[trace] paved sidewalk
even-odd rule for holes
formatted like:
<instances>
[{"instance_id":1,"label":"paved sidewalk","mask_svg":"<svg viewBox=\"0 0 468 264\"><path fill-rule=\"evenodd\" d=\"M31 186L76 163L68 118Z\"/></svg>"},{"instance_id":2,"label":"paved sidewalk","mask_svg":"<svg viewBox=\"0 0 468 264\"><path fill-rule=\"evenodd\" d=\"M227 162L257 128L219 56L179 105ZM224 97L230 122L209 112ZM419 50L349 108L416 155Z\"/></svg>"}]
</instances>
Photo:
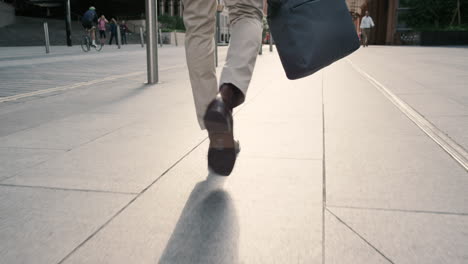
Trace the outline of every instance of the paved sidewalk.
<instances>
[{"instance_id":1,"label":"paved sidewalk","mask_svg":"<svg viewBox=\"0 0 468 264\"><path fill-rule=\"evenodd\" d=\"M276 53L269 53L266 48L259 58L246 103L237 109L235 115L235 135L240 140L242 149L233 173L228 178L210 174L206 166L207 135L198 129L186 67L176 67L166 70L161 76L162 83L154 86L143 85L146 75L141 74L10 101L0 104L0 263L466 263L468 243L468 172L406 116L345 59L310 77L296 81L286 79ZM349 59L355 64L363 58L374 62L372 52L397 53L408 52L405 48L397 49L373 47L358 52ZM380 71L370 69L364 64L357 64L378 79L384 81ZM121 53L136 67L141 67L131 54ZM176 61L184 59L183 53L167 52ZM109 55L102 58L102 64L119 59ZM106 75L114 75L118 67L109 67ZM51 63L39 63L45 70ZM79 66L84 61L71 59ZM394 77L396 84L405 81ZM374 68L384 67L375 62Z\"/></svg>"},{"instance_id":2,"label":"paved sidewalk","mask_svg":"<svg viewBox=\"0 0 468 264\"><path fill-rule=\"evenodd\" d=\"M468 91L467 87L468 77L468 47L437 47L433 48L425 47L410 47L406 48L390 47L370 47L368 51L357 53L351 56L352 61L394 92L398 96L414 108L432 123L441 129L467 150L468 146Z\"/></svg>"},{"instance_id":3,"label":"paved sidewalk","mask_svg":"<svg viewBox=\"0 0 468 264\"><path fill-rule=\"evenodd\" d=\"M0 103L7 97L61 87L79 84L85 82L93 82L110 79L118 79L139 74L144 75L146 71L146 49L138 45L126 45L119 49L115 46L106 45L101 52L91 51L86 53L82 51L80 45L71 47L55 46L51 54L45 54L40 47L0 48L0 76L2 80L0 87ZM161 73L176 67L183 68L185 64L184 47L166 46L159 48L159 62ZM220 47L220 56L225 55L226 49Z\"/></svg>"}]
</instances>

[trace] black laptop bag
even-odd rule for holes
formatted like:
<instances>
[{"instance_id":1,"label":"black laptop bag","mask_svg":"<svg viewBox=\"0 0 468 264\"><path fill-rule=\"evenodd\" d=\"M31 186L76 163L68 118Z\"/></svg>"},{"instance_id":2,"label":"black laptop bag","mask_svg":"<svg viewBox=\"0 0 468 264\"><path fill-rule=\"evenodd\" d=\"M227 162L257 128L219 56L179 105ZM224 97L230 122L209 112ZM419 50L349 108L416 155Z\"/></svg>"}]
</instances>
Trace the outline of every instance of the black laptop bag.
<instances>
[{"instance_id":1,"label":"black laptop bag","mask_svg":"<svg viewBox=\"0 0 468 264\"><path fill-rule=\"evenodd\" d=\"M268 0L268 24L286 74L289 79L297 79L308 76L357 50L360 46L359 39L348 8L344 0Z\"/></svg>"}]
</instances>

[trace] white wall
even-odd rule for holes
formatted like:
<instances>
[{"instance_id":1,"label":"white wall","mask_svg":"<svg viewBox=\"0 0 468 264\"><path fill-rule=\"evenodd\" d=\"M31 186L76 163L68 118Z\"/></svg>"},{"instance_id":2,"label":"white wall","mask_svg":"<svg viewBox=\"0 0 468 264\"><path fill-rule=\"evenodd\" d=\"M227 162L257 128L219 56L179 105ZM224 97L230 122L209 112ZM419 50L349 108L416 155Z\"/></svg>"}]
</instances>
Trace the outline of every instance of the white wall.
<instances>
[{"instance_id":1,"label":"white wall","mask_svg":"<svg viewBox=\"0 0 468 264\"><path fill-rule=\"evenodd\" d=\"M15 12L14 7L8 4L1 2L0 3L0 27L3 27L7 25L12 24L15 22Z\"/></svg>"}]
</instances>

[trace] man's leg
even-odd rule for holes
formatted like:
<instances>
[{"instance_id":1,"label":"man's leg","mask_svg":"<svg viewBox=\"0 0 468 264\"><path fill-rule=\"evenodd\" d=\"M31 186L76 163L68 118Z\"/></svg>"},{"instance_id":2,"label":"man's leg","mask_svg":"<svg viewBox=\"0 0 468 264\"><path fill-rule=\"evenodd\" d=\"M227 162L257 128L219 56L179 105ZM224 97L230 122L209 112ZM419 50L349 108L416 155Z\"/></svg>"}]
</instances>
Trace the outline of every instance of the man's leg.
<instances>
[{"instance_id":1,"label":"man's leg","mask_svg":"<svg viewBox=\"0 0 468 264\"><path fill-rule=\"evenodd\" d=\"M362 28L362 46L364 47L366 46L367 36L366 29L364 28Z\"/></svg>"},{"instance_id":2,"label":"man's leg","mask_svg":"<svg viewBox=\"0 0 468 264\"><path fill-rule=\"evenodd\" d=\"M236 160L238 149L238 145L234 139L234 135L232 109L243 102L249 85L261 40L262 26L262 0L227 0L226 3L229 11L230 23L232 35L226 63L221 76L219 94L211 102L204 116L204 122L209 134L210 144L208 154L208 165L216 173L227 176L232 172Z\"/></svg>"},{"instance_id":3,"label":"man's leg","mask_svg":"<svg viewBox=\"0 0 468 264\"><path fill-rule=\"evenodd\" d=\"M370 35L370 28L365 28L364 30L366 38L365 36L365 45L368 46L368 43Z\"/></svg>"},{"instance_id":4,"label":"man's leg","mask_svg":"<svg viewBox=\"0 0 468 264\"><path fill-rule=\"evenodd\" d=\"M201 128L204 129L205 127L203 119L207 108L210 103L216 96L218 91L216 73L214 52L215 50L214 38L215 28L216 1L212 0L183 0L184 10L183 17L186 30L185 46L187 63L189 72L198 121Z\"/></svg>"},{"instance_id":5,"label":"man's leg","mask_svg":"<svg viewBox=\"0 0 468 264\"><path fill-rule=\"evenodd\" d=\"M231 92L235 98L232 98L232 106L235 107L243 102L251 79L259 49L261 44L263 27L262 23L263 15L263 0L226 0L226 4L229 11L230 24L231 30L231 39L225 65L222 72L220 81L223 97L228 97ZM230 92L224 92L224 90L233 90Z\"/></svg>"},{"instance_id":6,"label":"man's leg","mask_svg":"<svg viewBox=\"0 0 468 264\"><path fill-rule=\"evenodd\" d=\"M96 37L95 32L95 28L93 28L95 27L91 28L90 33L93 44L95 43L95 39Z\"/></svg>"}]
</instances>

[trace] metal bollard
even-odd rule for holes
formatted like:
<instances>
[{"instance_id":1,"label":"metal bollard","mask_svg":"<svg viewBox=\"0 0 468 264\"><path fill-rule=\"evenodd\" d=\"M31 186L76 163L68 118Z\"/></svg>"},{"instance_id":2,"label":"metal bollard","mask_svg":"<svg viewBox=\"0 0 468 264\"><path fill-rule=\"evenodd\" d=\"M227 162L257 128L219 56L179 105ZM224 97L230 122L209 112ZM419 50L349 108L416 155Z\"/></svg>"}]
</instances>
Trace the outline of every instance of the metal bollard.
<instances>
[{"instance_id":1,"label":"metal bollard","mask_svg":"<svg viewBox=\"0 0 468 264\"><path fill-rule=\"evenodd\" d=\"M117 41L118 49L122 48L121 47L121 34L120 27L121 26L117 25Z\"/></svg>"},{"instance_id":2,"label":"metal bollard","mask_svg":"<svg viewBox=\"0 0 468 264\"><path fill-rule=\"evenodd\" d=\"M174 30L174 33L175 45L178 46L177 32Z\"/></svg>"},{"instance_id":3,"label":"metal bollard","mask_svg":"<svg viewBox=\"0 0 468 264\"><path fill-rule=\"evenodd\" d=\"M162 49L163 45L162 31L163 30L159 29L159 38L160 46Z\"/></svg>"},{"instance_id":4,"label":"metal bollard","mask_svg":"<svg viewBox=\"0 0 468 264\"><path fill-rule=\"evenodd\" d=\"M273 42L272 38L271 31L269 31L269 40L270 52L273 52Z\"/></svg>"},{"instance_id":5,"label":"metal bollard","mask_svg":"<svg viewBox=\"0 0 468 264\"><path fill-rule=\"evenodd\" d=\"M145 0L146 15L146 19L147 41L147 62L148 80L148 84L154 84L159 81L158 66L157 38L157 4L156 0Z\"/></svg>"},{"instance_id":6,"label":"metal bollard","mask_svg":"<svg viewBox=\"0 0 468 264\"><path fill-rule=\"evenodd\" d=\"M140 39L142 48L144 48L144 43L145 45L144 40L144 36L143 29L144 28L140 27Z\"/></svg>"},{"instance_id":7,"label":"metal bollard","mask_svg":"<svg viewBox=\"0 0 468 264\"><path fill-rule=\"evenodd\" d=\"M214 37L215 43L215 66L218 67L218 59L219 61L218 54L219 34L220 20L220 11L219 13L220 7L219 2L218 0L218 5L216 15L215 35Z\"/></svg>"},{"instance_id":8,"label":"metal bollard","mask_svg":"<svg viewBox=\"0 0 468 264\"><path fill-rule=\"evenodd\" d=\"M50 41L49 36L48 23L46 22L45 21L43 26L44 26L45 42L46 54L50 53Z\"/></svg>"},{"instance_id":9,"label":"metal bollard","mask_svg":"<svg viewBox=\"0 0 468 264\"><path fill-rule=\"evenodd\" d=\"M71 11L70 0L65 0L65 14L66 32L66 38L67 46L71 47L72 45L72 41L71 22Z\"/></svg>"},{"instance_id":10,"label":"metal bollard","mask_svg":"<svg viewBox=\"0 0 468 264\"><path fill-rule=\"evenodd\" d=\"M260 46L258 53L258 55L262 55L263 53L263 35L264 29L262 25L261 41Z\"/></svg>"},{"instance_id":11,"label":"metal bollard","mask_svg":"<svg viewBox=\"0 0 468 264\"><path fill-rule=\"evenodd\" d=\"M218 67L218 44L217 37L216 34L214 38L215 46L215 66Z\"/></svg>"}]
</instances>

